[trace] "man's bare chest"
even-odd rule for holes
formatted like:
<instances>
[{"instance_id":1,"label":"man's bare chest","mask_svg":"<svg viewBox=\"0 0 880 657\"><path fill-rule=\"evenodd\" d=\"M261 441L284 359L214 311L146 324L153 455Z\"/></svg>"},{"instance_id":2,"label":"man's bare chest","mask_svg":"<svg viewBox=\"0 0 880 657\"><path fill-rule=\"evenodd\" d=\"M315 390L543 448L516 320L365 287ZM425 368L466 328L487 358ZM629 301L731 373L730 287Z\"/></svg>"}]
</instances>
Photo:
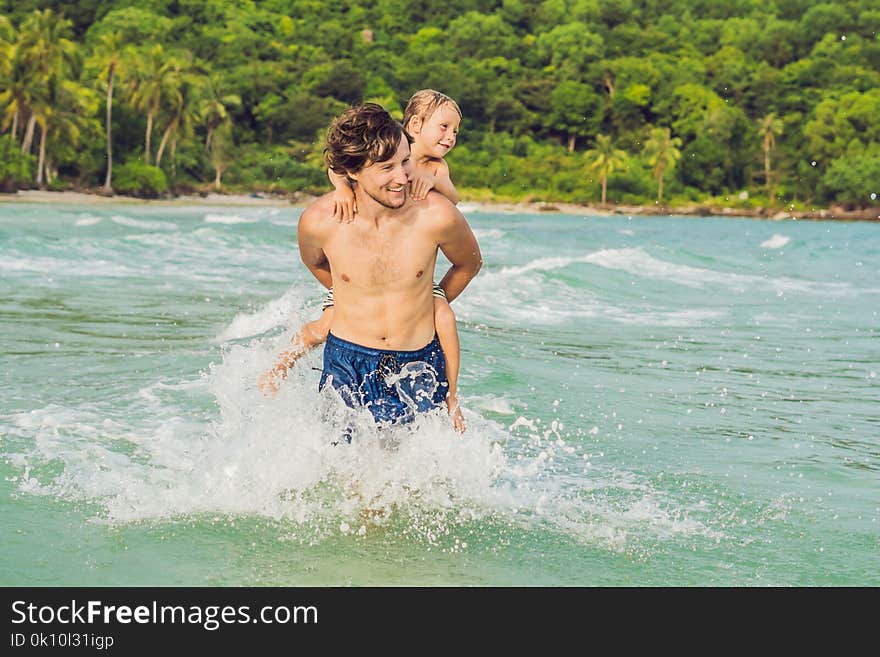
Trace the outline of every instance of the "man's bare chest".
<instances>
[{"instance_id":1,"label":"man's bare chest","mask_svg":"<svg viewBox=\"0 0 880 657\"><path fill-rule=\"evenodd\" d=\"M325 249L332 271L335 285L348 283L361 287L381 287L415 281L426 275L433 276L433 268L438 246L416 231L394 231L352 230L341 231L330 241Z\"/></svg>"}]
</instances>

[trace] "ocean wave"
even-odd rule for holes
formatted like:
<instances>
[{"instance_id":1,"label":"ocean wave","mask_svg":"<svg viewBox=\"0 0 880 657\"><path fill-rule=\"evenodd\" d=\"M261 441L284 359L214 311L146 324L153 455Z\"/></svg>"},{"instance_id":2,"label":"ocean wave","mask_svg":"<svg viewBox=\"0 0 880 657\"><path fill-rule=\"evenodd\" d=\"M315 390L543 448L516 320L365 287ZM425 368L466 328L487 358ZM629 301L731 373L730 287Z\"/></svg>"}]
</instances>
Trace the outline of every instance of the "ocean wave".
<instances>
[{"instance_id":1,"label":"ocean wave","mask_svg":"<svg viewBox=\"0 0 880 657\"><path fill-rule=\"evenodd\" d=\"M237 215L207 214L203 219L205 223L227 224L231 225L238 224L244 224L255 223L260 220L256 218L244 217Z\"/></svg>"},{"instance_id":2,"label":"ocean wave","mask_svg":"<svg viewBox=\"0 0 880 657\"><path fill-rule=\"evenodd\" d=\"M145 220L119 215L115 215L110 218L112 222L129 227L150 230L164 230L173 231L179 229L175 223L162 221L155 221Z\"/></svg>"},{"instance_id":3,"label":"ocean wave","mask_svg":"<svg viewBox=\"0 0 880 657\"><path fill-rule=\"evenodd\" d=\"M497 526L553 532L617 552L629 548L635 535L717 535L711 527L686 517L681 506L636 474L595 465L557 421L542 423L538 417L511 425L510 431L472 411L489 405L497 412L524 406L516 400L465 399L466 435L456 434L443 410L420 416L412 426L378 432L368 412L352 412L334 393L316 394L318 352L309 353L291 371L275 397L262 396L254 385L259 375L272 365L285 337L231 346L202 378L177 384L161 381L130 395L127 408L117 400L112 406L80 408L55 405L0 417L0 429L11 439L4 442L4 456L17 473L13 478L20 492L94 504L103 509L98 519L111 524L171 519L203 514L259 516L294 523L298 535L312 541L331 536L368 533L396 518L393 531L426 544L463 550L472 539L493 541ZM213 399L220 412L217 420L196 420L185 409L194 394ZM350 426L355 437L351 444L339 443L341 426ZM485 538L473 532L487 525Z\"/></svg>"},{"instance_id":4,"label":"ocean wave","mask_svg":"<svg viewBox=\"0 0 880 657\"><path fill-rule=\"evenodd\" d=\"M567 267L572 264L588 262L589 256L575 257L550 256L536 259L522 265L504 267L500 271L486 273L490 276L505 277L519 276L525 273L536 271L551 271Z\"/></svg>"},{"instance_id":5,"label":"ocean wave","mask_svg":"<svg viewBox=\"0 0 880 657\"><path fill-rule=\"evenodd\" d=\"M789 243L791 238L780 234L775 234L760 244L761 248L774 249L780 249Z\"/></svg>"},{"instance_id":6,"label":"ocean wave","mask_svg":"<svg viewBox=\"0 0 880 657\"><path fill-rule=\"evenodd\" d=\"M304 296L301 290L294 287L285 292L280 298L272 300L254 312L239 313L232 320L229 325L215 337L215 342L223 342L256 336L281 326L287 326L292 328L301 324L297 316L298 311L303 308Z\"/></svg>"},{"instance_id":7,"label":"ocean wave","mask_svg":"<svg viewBox=\"0 0 880 657\"><path fill-rule=\"evenodd\" d=\"M478 240L502 239L505 235L505 231L498 229L486 229L474 228L472 231Z\"/></svg>"},{"instance_id":8,"label":"ocean wave","mask_svg":"<svg viewBox=\"0 0 880 657\"><path fill-rule=\"evenodd\" d=\"M86 278L99 277L121 277L129 275L136 270L123 264L105 260L91 259L88 268L82 268L82 260L77 259L75 253L68 258L55 258L47 256L37 256L31 255L16 257L10 257L0 256L0 271L17 272L35 272L52 276L60 276Z\"/></svg>"},{"instance_id":9,"label":"ocean wave","mask_svg":"<svg viewBox=\"0 0 880 657\"><path fill-rule=\"evenodd\" d=\"M669 310L658 307L641 307L632 309L583 294L577 294L574 289L559 284L555 285L552 298L539 283L518 285L515 289L474 283L468 288L467 292L455 301L455 310L460 319L468 321L494 321L522 326L560 325L569 324L576 320L589 320L604 319L626 325L641 326L695 326L727 316L727 310L715 308L690 308Z\"/></svg>"},{"instance_id":10,"label":"ocean wave","mask_svg":"<svg viewBox=\"0 0 880 657\"><path fill-rule=\"evenodd\" d=\"M670 262L655 258L640 248L625 248L621 249L606 249L595 252L583 257L580 261L600 266L605 268L622 270L643 277L666 280L689 287L700 288L706 281L727 283L742 279L741 275L724 273Z\"/></svg>"},{"instance_id":11,"label":"ocean wave","mask_svg":"<svg viewBox=\"0 0 880 657\"><path fill-rule=\"evenodd\" d=\"M578 257L553 257L537 259L525 265L501 270L503 274L520 274L530 271L548 271L565 267L577 263L593 264L604 268L620 270L645 278L668 281L680 285L693 288L701 288L708 284L724 286L742 292L755 287L771 288L778 292L801 292L824 295L830 294L847 295L856 294L851 285L847 283L801 280L786 277L776 278L766 278L762 276L720 271L675 263L653 257L641 248L623 248L619 249L605 249Z\"/></svg>"},{"instance_id":12,"label":"ocean wave","mask_svg":"<svg viewBox=\"0 0 880 657\"><path fill-rule=\"evenodd\" d=\"M466 404L469 407L486 411L501 415L513 415L517 412L514 403L510 400L506 398L493 395L484 395L478 396L468 397Z\"/></svg>"}]
</instances>

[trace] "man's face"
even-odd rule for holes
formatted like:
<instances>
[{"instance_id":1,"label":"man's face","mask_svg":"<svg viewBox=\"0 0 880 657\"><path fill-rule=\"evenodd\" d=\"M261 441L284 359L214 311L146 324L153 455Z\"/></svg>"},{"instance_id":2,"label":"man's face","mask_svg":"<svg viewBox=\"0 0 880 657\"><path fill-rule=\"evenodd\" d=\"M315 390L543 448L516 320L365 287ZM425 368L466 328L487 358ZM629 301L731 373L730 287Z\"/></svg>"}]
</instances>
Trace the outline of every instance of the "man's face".
<instances>
[{"instance_id":1,"label":"man's face","mask_svg":"<svg viewBox=\"0 0 880 657\"><path fill-rule=\"evenodd\" d=\"M408 189L410 166L410 149L409 144L405 136L401 135L397 150L391 158L385 161L371 163L366 166L356 175L351 175L357 182L361 190L371 198L384 207L395 209L402 207L406 201Z\"/></svg>"}]
</instances>

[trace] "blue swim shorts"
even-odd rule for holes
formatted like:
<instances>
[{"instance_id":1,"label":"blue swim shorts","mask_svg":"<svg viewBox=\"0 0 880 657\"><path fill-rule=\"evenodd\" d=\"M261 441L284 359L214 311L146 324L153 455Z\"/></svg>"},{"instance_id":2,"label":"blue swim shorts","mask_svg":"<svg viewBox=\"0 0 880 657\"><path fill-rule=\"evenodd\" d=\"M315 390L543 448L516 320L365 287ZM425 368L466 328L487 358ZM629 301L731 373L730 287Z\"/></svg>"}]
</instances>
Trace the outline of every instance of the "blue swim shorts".
<instances>
[{"instance_id":1,"label":"blue swim shorts","mask_svg":"<svg viewBox=\"0 0 880 657\"><path fill-rule=\"evenodd\" d=\"M413 351L398 351L369 348L341 339L328 332L323 354L323 371L319 386L322 391L329 384L339 393L346 404L352 408L364 407L370 410L376 422L405 423L413 421L416 413L428 411L444 403L448 389L444 355L437 336L426 347Z\"/></svg>"}]
</instances>

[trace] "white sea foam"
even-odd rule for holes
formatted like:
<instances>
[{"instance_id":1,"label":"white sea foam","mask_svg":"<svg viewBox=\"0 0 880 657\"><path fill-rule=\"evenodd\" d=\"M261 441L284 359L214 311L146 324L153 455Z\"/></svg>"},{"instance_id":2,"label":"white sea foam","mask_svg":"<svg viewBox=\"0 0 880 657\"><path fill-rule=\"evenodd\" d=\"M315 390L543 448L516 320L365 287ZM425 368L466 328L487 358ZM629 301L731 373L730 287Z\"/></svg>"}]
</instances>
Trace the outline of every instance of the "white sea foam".
<instances>
[{"instance_id":1,"label":"white sea foam","mask_svg":"<svg viewBox=\"0 0 880 657\"><path fill-rule=\"evenodd\" d=\"M254 384L261 373L270 367L289 335L226 348L224 358L200 378L179 383L157 382L132 395L127 409L115 402L106 413L98 406L76 408L53 405L0 418L4 430L21 449L11 453L7 440L4 455L19 472L19 491L99 504L108 523L166 519L196 514L255 515L295 523L297 535L313 541L329 535L373 531L372 527L398 517L408 538L433 544L472 534L474 527L490 526L550 529L584 542L618 551L628 548L631 534L711 534L713 530L698 522L680 518L674 500L665 499L646 481L616 469L602 477L596 467L587 478L566 466L567 475L556 476L556 466L579 458L556 422L545 427L533 417L507 430L473 412L481 404L506 412L519 402L486 397L464 410L469 430L463 435L456 434L443 410L421 416L412 426L392 431L377 431L367 411L359 413L345 407L334 393L316 394L318 353L307 354L293 369L275 397L262 396ZM173 400L180 396L211 398L220 410L216 421L199 421ZM353 443L339 442L343 425L352 427Z\"/></svg>"},{"instance_id":2,"label":"white sea foam","mask_svg":"<svg viewBox=\"0 0 880 657\"><path fill-rule=\"evenodd\" d=\"M484 395L480 396L468 397L466 401L466 405L471 408L487 411L501 415L512 415L516 413L514 405L508 398L491 395Z\"/></svg>"},{"instance_id":3,"label":"white sea foam","mask_svg":"<svg viewBox=\"0 0 880 657\"><path fill-rule=\"evenodd\" d=\"M661 307L644 307L644 303L637 309L631 309L596 297L582 290L576 290L560 280L547 280L533 273L562 269L576 263L589 262L589 256L579 258L551 257L538 259L529 263L482 274L470 284L465 294L455 301L454 307L459 318L469 321L484 321L488 319L525 325L558 325L584 319L603 318L629 325L691 326L722 317L727 313L726 309L709 308L668 310Z\"/></svg>"},{"instance_id":4,"label":"white sea foam","mask_svg":"<svg viewBox=\"0 0 880 657\"><path fill-rule=\"evenodd\" d=\"M111 221L120 225L147 230L164 230L173 231L178 229L177 225L171 222L137 219L130 217L118 215L111 216Z\"/></svg>"},{"instance_id":5,"label":"white sea foam","mask_svg":"<svg viewBox=\"0 0 880 657\"><path fill-rule=\"evenodd\" d=\"M207 214L204 218L205 223L227 224L231 225L236 224L244 224L255 223L259 221L257 218L248 217L244 217L237 215Z\"/></svg>"},{"instance_id":6,"label":"white sea foam","mask_svg":"<svg viewBox=\"0 0 880 657\"><path fill-rule=\"evenodd\" d=\"M292 287L279 298L271 301L254 312L238 313L226 328L215 337L215 342L222 342L255 336L266 332L280 326L298 326L303 322L298 313L303 307L304 296L302 290L296 287ZM317 310L315 316L311 319L317 319Z\"/></svg>"},{"instance_id":7,"label":"white sea foam","mask_svg":"<svg viewBox=\"0 0 880 657\"><path fill-rule=\"evenodd\" d=\"M505 232L500 229L483 229L475 228L472 229L475 236L478 240L496 240L501 239L505 236Z\"/></svg>"},{"instance_id":8,"label":"white sea foam","mask_svg":"<svg viewBox=\"0 0 880 657\"><path fill-rule=\"evenodd\" d=\"M607 249L592 253L579 260L611 269L620 269L639 276L668 280L690 287L702 287L704 282L708 280L712 282L729 282L739 276L670 262L655 258L639 248L626 248L622 249Z\"/></svg>"},{"instance_id":9,"label":"white sea foam","mask_svg":"<svg viewBox=\"0 0 880 657\"><path fill-rule=\"evenodd\" d=\"M35 272L52 276L58 275L87 278L94 277L120 277L129 275L135 270L125 265L104 260L95 259L90 261L88 268L83 268L81 260L28 255L29 256L14 257L0 256L0 271L21 272Z\"/></svg>"},{"instance_id":10,"label":"white sea foam","mask_svg":"<svg viewBox=\"0 0 880 657\"><path fill-rule=\"evenodd\" d=\"M57 259L46 257L41 257L31 256L27 257L5 256L0 255L0 271L15 272L33 272L50 273L57 270L59 263Z\"/></svg>"},{"instance_id":11,"label":"white sea foam","mask_svg":"<svg viewBox=\"0 0 880 657\"><path fill-rule=\"evenodd\" d=\"M270 366L283 340L265 343L231 348L223 361L187 392L210 394L220 407L220 421L213 425L193 424L160 398L162 393L181 391L151 387L149 394L134 396L130 415L142 417L136 427L102 417L101 412L53 406L15 416L15 432L33 436L35 452L26 460L35 464L45 458L62 460L65 470L55 478L27 478L26 489L76 499L103 500L110 521L130 521L198 513L252 513L306 523L356 515L366 506L389 511L398 506L426 505L445 512L463 502L494 496L490 485L504 459L491 425L468 413L474 429L465 439L455 433L443 412L423 416L412 428L380 434L369 419L343 406L334 394L316 394L315 355L309 355L289 376L274 399L262 396L254 386L259 374ZM354 442L334 446L346 424L353 426Z\"/></svg>"},{"instance_id":12,"label":"white sea foam","mask_svg":"<svg viewBox=\"0 0 880 657\"><path fill-rule=\"evenodd\" d=\"M823 295L851 295L855 293L848 283L800 280L785 277L774 278L720 271L670 262L654 257L640 248L602 249L579 256L545 256L520 264L484 272L472 282L466 293L455 301L455 311L462 320L483 322L488 320L530 325L570 323L575 320L604 318L624 324L650 326L695 326L724 317L728 312L727 307L664 308L660 297L651 305L641 304L637 307L628 307L625 302L610 301L580 289L575 289L559 278L544 275L584 264L625 271L633 275L697 289L712 285L743 293L749 292L782 294L793 292Z\"/></svg>"},{"instance_id":13,"label":"white sea foam","mask_svg":"<svg viewBox=\"0 0 880 657\"><path fill-rule=\"evenodd\" d=\"M618 551L624 551L630 546L644 545L643 537L668 539L675 536L698 536L720 542L726 534L710 525L711 518L704 512L703 520L688 512L666 495L658 492L646 483L633 478L629 473L609 473L607 479L582 488L579 496L565 495L554 501L552 514L545 511L543 516L547 524L588 545L604 544ZM608 489L617 492L613 499L605 494Z\"/></svg>"},{"instance_id":14,"label":"white sea foam","mask_svg":"<svg viewBox=\"0 0 880 657\"><path fill-rule=\"evenodd\" d=\"M569 262L585 262L612 269L619 269L638 276L668 281L689 287L700 288L708 284L721 285L742 293L749 289L771 288L775 290L803 292L822 295L833 294L854 294L852 286L846 283L802 280L784 277L774 278L701 268L669 262L652 256L640 248L626 248L601 250L579 258L571 258Z\"/></svg>"},{"instance_id":15,"label":"white sea foam","mask_svg":"<svg viewBox=\"0 0 880 657\"><path fill-rule=\"evenodd\" d=\"M102 221L102 217L90 215L82 216L75 220L74 225L77 226L91 226L96 224Z\"/></svg>"},{"instance_id":16,"label":"white sea foam","mask_svg":"<svg viewBox=\"0 0 880 657\"><path fill-rule=\"evenodd\" d=\"M544 257L533 260L523 265L512 266L503 268L500 271L491 273L494 276L501 276L505 277L518 276L528 272L539 271L550 271L567 267L572 264L578 263L589 262L589 256L577 257L551 256L549 257Z\"/></svg>"},{"instance_id":17,"label":"white sea foam","mask_svg":"<svg viewBox=\"0 0 880 657\"><path fill-rule=\"evenodd\" d=\"M780 234L774 234L773 236L762 242L760 246L763 248L772 249L780 249L789 243L791 238Z\"/></svg>"}]
</instances>

